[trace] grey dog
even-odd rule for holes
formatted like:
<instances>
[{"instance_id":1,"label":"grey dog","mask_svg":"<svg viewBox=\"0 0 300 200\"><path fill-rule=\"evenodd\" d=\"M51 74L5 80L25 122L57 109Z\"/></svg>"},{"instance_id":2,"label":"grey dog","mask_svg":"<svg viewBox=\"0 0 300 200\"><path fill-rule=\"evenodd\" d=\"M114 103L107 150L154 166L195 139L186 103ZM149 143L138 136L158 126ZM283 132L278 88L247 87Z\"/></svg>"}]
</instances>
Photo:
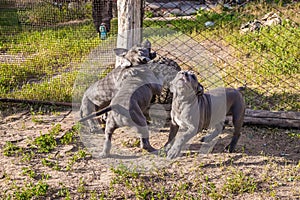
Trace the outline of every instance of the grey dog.
<instances>
[{"instance_id":1,"label":"grey dog","mask_svg":"<svg viewBox=\"0 0 300 200\"><path fill-rule=\"evenodd\" d=\"M220 133L223 129L225 119L226 115L232 115L232 119L234 127L234 133L231 142L226 148L229 152L233 152L240 136L240 132L243 124L245 109L245 103L242 95L238 89L228 88L219 88L211 90L209 94L204 94L203 86L199 83L195 74L191 71L180 71L171 83L170 89L173 94L173 98L171 114L172 121L171 122L169 138L165 146L165 150L167 151L167 158L171 159L178 156L183 146L194 136L200 131L210 127L214 128L214 132L210 135L203 138L202 141L210 141ZM177 135L178 130L179 130L179 134Z\"/></svg>"},{"instance_id":2,"label":"grey dog","mask_svg":"<svg viewBox=\"0 0 300 200\"><path fill-rule=\"evenodd\" d=\"M80 111L81 118L89 115L97 110L102 109L108 106L115 93L119 90L117 80L121 81L123 74L130 72L130 68L141 64L150 63L146 65L156 74L161 73L164 79L162 93L159 95L155 95L155 98L153 98L154 103L171 103L171 94L169 91L169 84L171 80L173 80L177 73L177 72L181 70L177 63L167 58L163 57L153 60L156 56L156 52L151 52L151 43L147 40L140 46L135 46L128 50L119 48L114 50L117 55L123 58L120 66L112 70L107 76L91 85L86 91L83 96ZM88 124L90 128L90 132L94 133L100 131L98 122L94 119L89 119ZM100 122L104 124L105 120Z\"/></svg>"},{"instance_id":3,"label":"grey dog","mask_svg":"<svg viewBox=\"0 0 300 200\"><path fill-rule=\"evenodd\" d=\"M120 80L120 87L118 91L113 98L109 106L106 108L80 120L83 121L92 117L100 115L109 112L106 122L105 133L105 141L103 151L100 156L105 157L109 156L111 147L111 140L114 130L120 127L125 126L129 126L135 129L136 132L140 135L141 143L141 148L151 152L156 150L150 145L149 138L149 131L147 126L147 122L146 118L143 113L148 109L153 95L159 95L161 92L163 83L163 79L162 74L156 74L146 65L141 65L139 66L131 67L129 71L121 77L124 80Z\"/></svg>"},{"instance_id":4,"label":"grey dog","mask_svg":"<svg viewBox=\"0 0 300 200\"><path fill-rule=\"evenodd\" d=\"M128 71L130 67L134 66L138 66L138 65L147 63L151 58L151 54L148 47L143 44L142 46L134 46L129 50L120 48L114 49L116 56L122 57L122 61L119 66L114 69L103 78L96 82L91 85L85 92L82 99L80 111L81 118L87 116L96 110L104 108L109 105L112 98L117 91L118 85L118 80L121 80L124 73ZM95 119L88 120L88 124L92 133L99 131L98 124Z\"/></svg>"}]
</instances>

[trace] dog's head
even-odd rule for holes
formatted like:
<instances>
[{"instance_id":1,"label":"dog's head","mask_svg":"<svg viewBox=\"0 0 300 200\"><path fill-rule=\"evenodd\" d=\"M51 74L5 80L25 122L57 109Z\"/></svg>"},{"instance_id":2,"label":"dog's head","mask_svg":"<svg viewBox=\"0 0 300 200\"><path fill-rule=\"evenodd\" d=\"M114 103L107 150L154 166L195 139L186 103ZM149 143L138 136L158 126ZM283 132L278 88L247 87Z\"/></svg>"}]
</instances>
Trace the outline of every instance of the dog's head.
<instances>
[{"instance_id":1,"label":"dog's head","mask_svg":"<svg viewBox=\"0 0 300 200\"><path fill-rule=\"evenodd\" d=\"M155 52L153 53L151 53L151 43L147 40L141 45L136 45L132 47L132 48L128 50L123 48L118 48L114 49L115 54L120 57L124 58L122 61L121 66L122 68L126 68L132 66L136 66L141 64L145 64L147 63L154 58L155 58L156 54Z\"/></svg>"},{"instance_id":2,"label":"dog's head","mask_svg":"<svg viewBox=\"0 0 300 200\"><path fill-rule=\"evenodd\" d=\"M181 70L183 71L178 72L174 79L174 80L171 81L170 86L170 91L176 96L180 95L181 96L185 96L196 95L198 96L203 94L204 92L203 86L198 82L197 77L193 71L185 70Z\"/></svg>"}]
</instances>

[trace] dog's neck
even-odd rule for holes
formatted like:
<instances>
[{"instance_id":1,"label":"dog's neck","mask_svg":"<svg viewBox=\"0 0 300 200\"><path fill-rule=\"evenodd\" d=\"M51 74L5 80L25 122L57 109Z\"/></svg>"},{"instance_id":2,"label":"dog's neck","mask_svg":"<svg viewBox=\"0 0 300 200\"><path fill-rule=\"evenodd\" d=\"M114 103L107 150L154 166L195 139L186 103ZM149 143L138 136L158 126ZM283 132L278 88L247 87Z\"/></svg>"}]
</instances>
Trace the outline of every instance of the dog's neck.
<instances>
[{"instance_id":1,"label":"dog's neck","mask_svg":"<svg viewBox=\"0 0 300 200\"><path fill-rule=\"evenodd\" d=\"M193 93L189 95L181 95L173 94L173 98L172 109L179 110L180 110L186 105L197 104L198 102L198 100L199 96L198 96Z\"/></svg>"}]
</instances>

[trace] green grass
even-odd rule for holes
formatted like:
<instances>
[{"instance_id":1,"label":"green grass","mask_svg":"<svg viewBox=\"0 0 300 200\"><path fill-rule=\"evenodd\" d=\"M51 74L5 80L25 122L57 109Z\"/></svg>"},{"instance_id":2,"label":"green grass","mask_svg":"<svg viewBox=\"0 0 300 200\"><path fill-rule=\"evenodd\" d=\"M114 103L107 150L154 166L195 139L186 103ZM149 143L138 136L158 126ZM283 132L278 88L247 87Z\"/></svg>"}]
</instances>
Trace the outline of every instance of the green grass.
<instances>
[{"instance_id":1,"label":"green grass","mask_svg":"<svg viewBox=\"0 0 300 200\"><path fill-rule=\"evenodd\" d=\"M256 183L254 178L252 177L246 176L248 175L243 174L243 172L236 172L235 174L229 177L227 177L226 183L223 185L222 190L223 190L225 194L231 194L236 195L246 193L244 192L253 193L257 188L257 183Z\"/></svg>"},{"instance_id":2,"label":"green grass","mask_svg":"<svg viewBox=\"0 0 300 200\"><path fill-rule=\"evenodd\" d=\"M48 191L49 186L46 182L42 181L39 181L37 184L29 183L26 184L22 187L16 189L13 194L13 195L9 197L15 199L19 200L30 199L34 198L43 197L47 194L47 189Z\"/></svg>"},{"instance_id":3,"label":"green grass","mask_svg":"<svg viewBox=\"0 0 300 200\"><path fill-rule=\"evenodd\" d=\"M75 137L79 135L80 131L79 133L80 129L80 124L77 124L75 125L68 131L66 133L60 140L60 143L63 144L68 144L72 143L76 141Z\"/></svg>"},{"instance_id":4,"label":"green grass","mask_svg":"<svg viewBox=\"0 0 300 200\"><path fill-rule=\"evenodd\" d=\"M71 26L62 28L38 31L25 31L16 35L7 37L5 43L0 46L0 49L13 56L21 54L26 60L20 63L4 63L0 64L0 95L3 97L34 99L60 101L72 101L72 88L77 75L76 68L80 62L82 62L92 49L99 45L99 40L97 35L94 31L92 24L83 24L75 27Z\"/></svg>"},{"instance_id":5,"label":"green grass","mask_svg":"<svg viewBox=\"0 0 300 200\"><path fill-rule=\"evenodd\" d=\"M35 3L32 7L29 7L29 9L20 10L18 11L19 19L22 24L34 25L38 25L42 26L47 25L51 25L72 20L77 20L82 19L91 18L92 8L91 2L79 5L78 8L73 8L69 9L67 3L63 3L62 7L55 6L50 3L46 2Z\"/></svg>"},{"instance_id":6,"label":"green grass","mask_svg":"<svg viewBox=\"0 0 300 200\"><path fill-rule=\"evenodd\" d=\"M14 156L18 155L23 152L23 148L16 145L11 142L6 142L3 148L3 155L8 156Z\"/></svg>"},{"instance_id":7,"label":"green grass","mask_svg":"<svg viewBox=\"0 0 300 200\"><path fill-rule=\"evenodd\" d=\"M55 136L57 136L61 130L61 125L59 124L57 124L48 131L48 133L44 134L42 134L33 141L33 144L36 145L39 153L48 153L54 149L57 145L56 138L55 140Z\"/></svg>"},{"instance_id":8,"label":"green grass","mask_svg":"<svg viewBox=\"0 0 300 200\"><path fill-rule=\"evenodd\" d=\"M246 84L247 88L245 94L245 96L248 107L255 109L278 110L291 110L300 111L299 94L300 88L298 83L300 71L299 63L300 51L299 53L300 41L298 38L300 34L299 24L300 20L296 17L300 7L300 3L288 4L281 1L276 3L249 3L245 6L236 8L232 10L227 10L220 6L215 7L213 11L198 11L197 15L192 20L184 19L180 19L168 21L158 21L147 20L144 22L145 26L157 28L168 27L172 29L191 36L196 41L207 43L212 43L219 47L225 47L224 52L228 53L232 58L225 61L227 63L217 61L213 63L223 76L223 80L226 86L234 87L238 87ZM283 24L280 26L273 26L270 28L264 28L258 32L252 32L245 34L241 34L239 30L241 24L254 19L259 19L271 11L278 13L283 18ZM204 25L206 21L212 21L216 24L209 28ZM215 49L208 47L208 51L214 53Z\"/></svg>"},{"instance_id":9,"label":"green grass","mask_svg":"<svg viewBox=\"0 0 300 200\"><path fill-rule=\"evenodd\" d=\"M21 30L21 26L18 20L18 10L13 8L4 8L0 9L0 36L3 40L4 39L6 38L4 36L12 34L16 34L15 33L20 31ZM4 43L2 42L4 41L0 40L0 45Z\"/></svg>"}]
</instances>

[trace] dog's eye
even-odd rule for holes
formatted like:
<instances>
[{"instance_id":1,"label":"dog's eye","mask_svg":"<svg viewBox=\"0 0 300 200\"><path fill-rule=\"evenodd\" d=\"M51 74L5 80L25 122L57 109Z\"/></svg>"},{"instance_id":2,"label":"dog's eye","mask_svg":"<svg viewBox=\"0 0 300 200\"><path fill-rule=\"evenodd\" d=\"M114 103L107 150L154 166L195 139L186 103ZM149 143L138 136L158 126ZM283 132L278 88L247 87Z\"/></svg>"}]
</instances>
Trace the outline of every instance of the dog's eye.
<instances>
[{"instance_id":1,"label":"dog's eye","mask_svg":"<svg viewBox=\"0 0 300 200\"><path fill-rule=\"evenodd\" d=\"M193 74L190 76L195 80L196 80L196 76Z\"/></svg>"}]
</instances>

